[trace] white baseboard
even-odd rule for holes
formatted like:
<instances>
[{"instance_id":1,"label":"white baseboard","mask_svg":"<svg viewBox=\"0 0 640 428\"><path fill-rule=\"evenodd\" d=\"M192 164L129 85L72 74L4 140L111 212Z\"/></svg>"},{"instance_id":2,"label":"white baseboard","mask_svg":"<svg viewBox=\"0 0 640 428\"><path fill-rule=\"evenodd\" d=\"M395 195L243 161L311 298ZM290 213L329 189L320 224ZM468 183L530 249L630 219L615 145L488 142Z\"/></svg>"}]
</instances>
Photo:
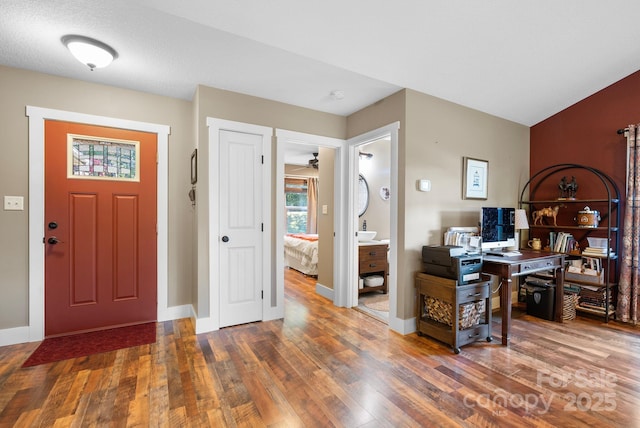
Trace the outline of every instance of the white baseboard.
<instances>
[{"instance_id":1,"label":"white baseboard","mask_svg":"<svg viewBox=\"0 0 640 428\"><path fill-rule=\"evenodd\" d=\"M27 326L19 327L4 329L0 330L0 346L5 346L35 341L39 340L30 340L29 329L28 325Z\"/></svg>"},{"instance_id":2,"label":"white baseboard","mask_svg":"<svg viewBox=\"0 0 640 428\"><path fill-rule=\"evenodd\" d=\"M389 328L394 331L403 335L411 334L416 331L416 319L417 318L413 317L408 319L393 318L389 320Z\"/></svg>"},{"instance_id":3,"label":"white baseboard","mask_svg":"<svg viewBox=\"0 0 640 428\"><path fill-rule=\"evenodd\" d=\"M327 287L319 283L316 283L316 287L315 289L316 293L332 301L333 303L334 299L334 289L330 288Z\"/></svg>"},{"instance_id":4,"label":"white baseboard","mask_svg":"<svg viewBox=\"0 0 640 428\"><path fill-rule=\"evenodd\" d=\"M170 307L166 308L161 312L158 313L158 322L168 321L185 318L191 317L193 312L193 306L189 304L183 305Z\"/></svg>"},{"instance_id":5,"label":"white baseboard","mask_svg":"<svg viewBox=\"0 0 640 428\"><path fill-rule=\"evenodd\" d=\"M194 324L195 328L195 334L199 334L218 330L215 325L213 319L209 317L203 318L197 318L193 317L192 320Z\"/></svg>"},{"instance_id":6,"label":"white baseboard","mask_svg":"<svg viewBox=\"0 0 640 428\"><path fill-rule=\"evenodd\" d=\"M194 309L192 305L183 305L168 308L161 318L158 319L159 322L185 318L191 318L195 327L195 333L198 334L217 330L214 326L213 320L210 317L198 319ZM0 330L0 346L5 346L25 343L37 340L30 340L28 326L19 327ZM414 317L406 320L394 318L389 320L389 328L394 331L403 335L409 334L416 331L416 321ZM316 286L316 292L320 295L332 301L333 301L334 290L318 283Z\"/></svg>"},{"instance_id":7,"label":"white baseboard","mask_svg":"<svg viewBox=\"0 0 640 428\"><path fill-rule=\"evenodd\" d=\"M23 326L19 327L4 329L0 329L0 346L5 346L38 341L42 340L42 338L34 339L30 336L30 326ZM158 322L168 321L185 318L194 317L194 313L192 305L182 305L166 308L163 312L158 314Z\"/></svg>"}]
</instances>

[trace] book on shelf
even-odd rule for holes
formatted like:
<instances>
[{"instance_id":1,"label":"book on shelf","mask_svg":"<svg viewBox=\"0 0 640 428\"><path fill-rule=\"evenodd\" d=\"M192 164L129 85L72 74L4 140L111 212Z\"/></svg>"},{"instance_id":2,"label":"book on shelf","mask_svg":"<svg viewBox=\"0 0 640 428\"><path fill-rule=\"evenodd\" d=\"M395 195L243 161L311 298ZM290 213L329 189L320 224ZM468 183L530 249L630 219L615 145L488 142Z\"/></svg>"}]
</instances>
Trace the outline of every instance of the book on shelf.
<instances>
[{"instance_id":1,"label":"book on shelf","mask_svg":"<svg viewBox=\"0 0 640 428\"><path fill-rule=\"evenodd\" d=\"M598 257L607 257L607 248L590 247L586 247L582 252L583 255L586 255ZM614 257L616 253L612 250L614 249L609 249L609 257Z\"/></svg>"},{"instance_id":2,"label":"book on shelf","mask_svg":"<svg viewBox=\"0 0 640 428\"><path fill-rule=\"evenodd\" d=\"M577 242L571 233L563 232L559 232L555 233L550 231L550 243L553 242L553 243L550 247L552 251L557 252L568 253L576 249Z\"/></svg>"},{"instance_id":3,"label":"book on shelf","mask_svg":"<svg viewBox=\"0 0 640 428\"><path fill-rule=\"evenodd\" d=\"M565 287L575 291L576 290L579 292L599 292L604 293L604 289L605 285L590 285L582 283L577 283L573 282L569 279L564 281L564 285Z\"/></svg>"},{"instance_id":4,"label":"book on shelf","mask_svg":"<svg viewBox=\"0 0 640 428\"><path fill-rule=\"evenodd\" d=\"M580 285L566 282L564 282L563 286L565 294L566 293L579 294L581 290L581 289Z\"/></svg>"}]
</instances>

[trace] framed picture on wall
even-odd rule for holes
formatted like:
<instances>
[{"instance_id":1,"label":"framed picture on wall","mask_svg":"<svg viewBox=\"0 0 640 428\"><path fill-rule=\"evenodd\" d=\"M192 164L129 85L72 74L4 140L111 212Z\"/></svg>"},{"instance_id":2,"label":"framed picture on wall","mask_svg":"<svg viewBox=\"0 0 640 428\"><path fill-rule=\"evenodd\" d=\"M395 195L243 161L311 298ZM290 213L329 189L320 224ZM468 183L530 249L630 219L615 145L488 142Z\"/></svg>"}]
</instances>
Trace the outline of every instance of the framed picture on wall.
<instances>
[{"instance_id":1,"label":"framed picture on wall","mask_svg":"<svg viewBox=\"0 0 640 428\"><path fill-rule=\"evenodd\" d=\"M191 184L195 184L197 181L197 149L196 147L191 155L191 165L190 169L191 173Z\"/></svg>"},{"instance_id":2,"label":"framed picture on wall","mask_svg":"<svg viewBox=\"0 0 640 428\"><path fill-rule=\"evenodd\" d=\"M463 199L477 199L486 200L488 195L488 161L464 157L463 176Z\"/></svg>"}]
</instances>

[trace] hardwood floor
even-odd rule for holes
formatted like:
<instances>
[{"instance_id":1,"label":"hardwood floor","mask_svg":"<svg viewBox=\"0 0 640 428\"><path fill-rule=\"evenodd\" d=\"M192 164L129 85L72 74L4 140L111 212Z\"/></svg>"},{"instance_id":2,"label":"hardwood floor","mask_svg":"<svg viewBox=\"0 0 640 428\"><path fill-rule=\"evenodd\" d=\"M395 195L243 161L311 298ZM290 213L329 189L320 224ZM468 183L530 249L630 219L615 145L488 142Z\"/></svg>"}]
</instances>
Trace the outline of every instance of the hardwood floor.
<instances>
[{"instance_id":1,"label":"hardwood floor","mask_svg":"<svg viewBox=\"0 0 640 428\"><path fill-rule=\"evenodd\" d=\"M387 326L356 310L334 307L325 299L316 295L310 281L293 271L287 271L285 320L249 324L195 336L190 319L158 323L158 342L148 345L23 369L21 365L38 343L0 347L0 426L127 426L298 427L302 426L379 427L476 426L484 427L583 426L640 427L640 339L636 328L613 322L606 325L597 320L580 318L562 325L515 313L510 347L500 346L498 319L493 327L495 341L465 345L457 356L446 345L414 334L402 336L389 330Z\"/></svg>"}]
</instances>

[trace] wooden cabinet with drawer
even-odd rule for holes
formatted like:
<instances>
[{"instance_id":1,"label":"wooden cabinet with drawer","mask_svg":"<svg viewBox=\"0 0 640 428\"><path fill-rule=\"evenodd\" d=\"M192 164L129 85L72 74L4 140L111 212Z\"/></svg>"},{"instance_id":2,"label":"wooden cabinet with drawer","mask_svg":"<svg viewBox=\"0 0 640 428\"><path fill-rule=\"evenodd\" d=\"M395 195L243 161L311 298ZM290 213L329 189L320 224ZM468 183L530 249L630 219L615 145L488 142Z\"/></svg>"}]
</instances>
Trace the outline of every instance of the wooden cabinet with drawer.
<instances>
[{"instance_id":1,"label":"wooden cabinet with drawer","mask_svg":"<svg viewBox=\"0 0 640 428\"><path fill-rule=\"evenodd\" d=\"M387 293L388 260L387 261L388 244L363 244L359 246L359 277L364 279L368 276L376 275L382 277L383 281L382 285L370 287L365 285L361 288L359 288L359 294L374 291L382 291L383 293Z\"/></svg>"},{"instance_id":2,"label":"wooden cabinet with drawer","mask_svg":"<svg viewBox=\"0 0 640 428\"><path fill-rule=\"evenodd\" d=\"M491 342L491 300L490 277L483 274L481 280L468 284L460 285L454 280L422 273L417 273L416 278L416 285L418 297L417 319L417 335L422 336L427 335L452 346L456 354L460 352L460 346L479 340L484 339Z\"/></svg>"}]
</instances>

